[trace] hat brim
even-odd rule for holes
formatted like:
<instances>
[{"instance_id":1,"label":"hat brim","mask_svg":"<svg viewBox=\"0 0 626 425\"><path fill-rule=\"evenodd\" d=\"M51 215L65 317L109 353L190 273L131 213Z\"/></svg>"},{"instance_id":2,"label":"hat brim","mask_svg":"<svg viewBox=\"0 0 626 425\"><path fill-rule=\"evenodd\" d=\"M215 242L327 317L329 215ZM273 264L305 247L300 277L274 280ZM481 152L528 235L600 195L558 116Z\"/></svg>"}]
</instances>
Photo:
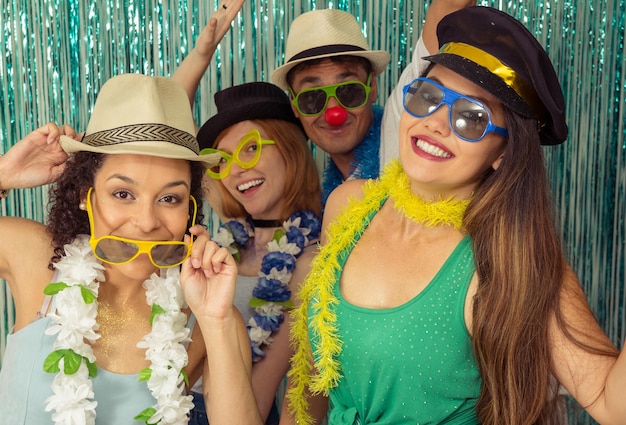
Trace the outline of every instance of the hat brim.
<instances>
[{"instance_id":1,"label":"hat brim","mask_svg":"<svg viewBox=\"0 0 626 425\"><path fill-rule=\"evenodd\" d=\"M388 65L390 61L390 56L387 52L380 50L356 50L352 51L341 51L306 57L288 62L276 69L271 75L271 82L288 91L289 87L287 80L287 75L292 68L301 63L313 60L339 56L353 56L362 57L369 60L376 75L380 75Z\"/></svg>"},{"instance_id":2,"label":"hat brim","mask_svg":"<svg viewBox=\"0 0 626 425\"><path fill-rule=\"evenodd\" d=\"M201 150L207 148L213 148L216 140L222 131L236 124L245 120L266 119L274 119L284 121L295 124L304 132L301 122L294 114L289 104L282 102L267 102L245 105L234 108L226 109L210 118L200 129L197 136L198 141Z\"/></svg>"},{"instance_id":3,"label":"hat brim","mask_svg":"<svg viewBox=\"0 0 626 425\"><path fill-rule=\"evenodd\" d=\"M452 54L442 53L423 57L423 59L442 66L462 76L472 82L480 84L481 87L491 94L512 110L524 116L531 118L535 116L533 112L522 98L499 78L486 68L464 57Z\"/></svg>"},{"instance_id":4,"label":"hat brim","mask_svg":"<svg viewBox=\"0 0 626 425\"><path fill-rule=\"evenodd\" d=\"M110 155L127 154L143 155L200 162L207 167L211 167L217 164L220 159L220 154L199 155L184 147L165 141L156 141L126 142L117 144L102 146L92 146L73 139L67 136L61 135L60 140L61 146L66 153L72 153L84 151L99 153Z\"/></svg>"},{"instance_id":5,"label":"hat brim","mask_svg":"<svg viewBox=\"0 0 626 425\"><path fill-rule=\"evenodd\" d=\"M421 58L442 66L462 76L472 82L478 84L484 89L495 97L506 106L515 112L527 118L536 118L535 114L527 103L510 87L500 78L484 67L464 57L452 54L444 53L439 53L434 55ZM551 126L540 128L541 143L544 145L556 145L561 143L565 140L565 136L562 136L551 131Z\"/></svg>"}]
</instances>

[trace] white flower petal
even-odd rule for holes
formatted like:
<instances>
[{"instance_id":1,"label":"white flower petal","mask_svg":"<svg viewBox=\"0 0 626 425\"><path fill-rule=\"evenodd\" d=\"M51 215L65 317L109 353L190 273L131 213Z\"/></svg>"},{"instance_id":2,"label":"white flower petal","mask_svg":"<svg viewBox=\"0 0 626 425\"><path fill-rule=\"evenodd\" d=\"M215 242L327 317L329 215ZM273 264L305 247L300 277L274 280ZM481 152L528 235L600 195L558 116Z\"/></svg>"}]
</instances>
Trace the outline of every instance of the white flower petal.
<instances>
[{"instance_id":1,"label":"white flower petal","mask_svg":"<svg viewBox=\"0 0 626 425\"><path fill-rule=\"evenodd\" d=\"M281 305L276 303L271 302L267 302L267 303L253 309L258 313L262 315L271 316L278 316L282 315L285 308Z\"/></svg>"},{"instance_id":2,"label":"white flower petal","mask_svg":"<svg viewBox=\"0 0 626 425\"><path fill-rule=\"evenodd\" d=\"M180 285L178 267L160 270L161 276L154 274L144 284L146 291L146 299L149 305L157 304L166 312L155 315L152 330L137 345L146 349L146 358L151 361L152 375L146 384L157 401L155 417L161 418L160 424L187 424L187 414L193 406L190 396L184 396L185 383L181 371L187 363L187 353L183 342L190 341L186 315L180 311L185 304L182 289ZM86 304L82 296L82 290L87 289L97 297L100 282L104 281L103 266L95 257L88 243L88 236L80 236L72 243L64 247L66 254L56 265L61 281L69 285L55 296L57 312L49 315L51 323L45 333L57 336L52 349L70 349L92 362L96 360L90 343L99 338L97 319L97 302ZM77 373L65 376L62 359L58 364L61 370L55 377L52 384L53 395L46 400L45 411L54 411L51 416L56 425L95 425L97 403L94 399L93 389L86 364L82 362Z\"/></svg>"}]
</instances>

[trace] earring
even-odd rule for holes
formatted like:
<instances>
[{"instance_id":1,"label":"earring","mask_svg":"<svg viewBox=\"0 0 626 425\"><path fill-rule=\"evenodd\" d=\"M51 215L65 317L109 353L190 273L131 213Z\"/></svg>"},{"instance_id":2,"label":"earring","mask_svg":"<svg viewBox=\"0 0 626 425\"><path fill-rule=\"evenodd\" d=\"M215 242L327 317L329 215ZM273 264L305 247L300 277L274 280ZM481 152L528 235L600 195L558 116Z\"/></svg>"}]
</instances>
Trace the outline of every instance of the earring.
<instances>
[{"instance_id":1,"label":"earring","mask_svg":"<svg viewBox=\"0 0 626 425\"><path fill-rule=\"evenodd\" d=\"M80 202L79 207L80 210L85 211L86 211L86 203L84 202Z\"/></svg>"}]
</instances>

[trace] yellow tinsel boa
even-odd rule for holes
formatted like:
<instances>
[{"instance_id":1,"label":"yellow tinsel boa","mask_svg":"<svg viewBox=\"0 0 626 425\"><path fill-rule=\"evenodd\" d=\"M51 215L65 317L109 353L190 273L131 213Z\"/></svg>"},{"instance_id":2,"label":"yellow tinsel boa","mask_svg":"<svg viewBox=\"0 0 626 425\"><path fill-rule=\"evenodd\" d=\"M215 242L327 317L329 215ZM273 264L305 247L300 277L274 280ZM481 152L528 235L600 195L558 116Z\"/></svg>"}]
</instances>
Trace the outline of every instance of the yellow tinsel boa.
<instances>
[{"instance_id":1,"label":"yellow tinsel boa","mask_svg":"<svg viewBox=\"0 0 626 425\"><path fill-rule=\"evenodd\" d=\"M367 226L374 212L378 210L387 198L392 198L396 209L412 220L430 227L441 225L451 225L458 229L462 227L463 214L470 200L455 201L451 199L429 202L422 200L411 192L409 179L398 161L392 161L385 169L379 181L368 180L363 187L364 196L360 199L351 199L346 207L328 227L328 242L312 262L310 272L299 292L300 306L292 312L294 318L290 337L295 350L289 375L292 385L287 395L290 409L295 415L296 424L308 425L314 422L308 412L307 389L313 394L323 394L327 396L330 389L337 386L342 374L338 358L341 351L342 343L337 334L335 307L338 302L333 290L340 267L338 260L342 254L351 249ZM309 308L315 312L311 319L312 332L318 343L315 353L317 374L313 375L311 365L313 361L309 347L308 328Z\"/></svg>"}]
</instances>

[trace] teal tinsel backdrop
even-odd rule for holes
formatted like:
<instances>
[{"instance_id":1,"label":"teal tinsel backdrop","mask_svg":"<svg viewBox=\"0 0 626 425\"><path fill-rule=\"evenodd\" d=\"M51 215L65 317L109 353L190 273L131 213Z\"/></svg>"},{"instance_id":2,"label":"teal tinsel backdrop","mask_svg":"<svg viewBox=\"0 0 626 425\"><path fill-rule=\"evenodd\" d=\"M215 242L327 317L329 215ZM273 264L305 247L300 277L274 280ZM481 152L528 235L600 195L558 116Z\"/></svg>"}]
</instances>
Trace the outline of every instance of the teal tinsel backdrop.
<instances>
[{"instance_id":1,"label":"teal tinsel backdrop","mask_svg":"<svg viewBox=\"0 0 626 425\"><path fill-rule=\"evenodd\" d=\"M547 161L568 256L584 287L590 303L602 326L620 348L626 335L626 270L625 266L626 216L626 99L626 73L625 42L626 0L542 0L504 1L484 0L478 3L501 9L520 19L546 48L557 69L566 99L570 137L564 145L546 149ZM80 131L85 129L97 93L104 81L116 74L130 72L169 76L186 55L217 4L216 0L2 0L0 11L0 154L30 131L49 121L70 124ZM221 88L248 81L269 80L269 73L283 62L284 41L291 21L302 12L320 8L336 8L350 11L359 20L372 48L387 50L392 56L391 64L379 80L379 103L383 103L405 65L424 19L428 1L384 0L251 0L246 4L220 46L212 63L199 88L194 113L200 123L215 113L212 94ZM45 221L48 187L29 190L15 190L0 205L0 214L23 216ZM0 281L0 355L3 351L6 335L12 326L14 313L8 288ZM324 161L323 154L316 152L319 161Z\"/></svg>"}]
</instances>

